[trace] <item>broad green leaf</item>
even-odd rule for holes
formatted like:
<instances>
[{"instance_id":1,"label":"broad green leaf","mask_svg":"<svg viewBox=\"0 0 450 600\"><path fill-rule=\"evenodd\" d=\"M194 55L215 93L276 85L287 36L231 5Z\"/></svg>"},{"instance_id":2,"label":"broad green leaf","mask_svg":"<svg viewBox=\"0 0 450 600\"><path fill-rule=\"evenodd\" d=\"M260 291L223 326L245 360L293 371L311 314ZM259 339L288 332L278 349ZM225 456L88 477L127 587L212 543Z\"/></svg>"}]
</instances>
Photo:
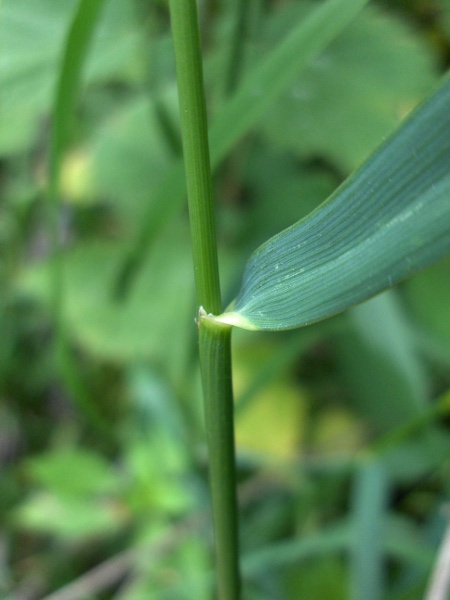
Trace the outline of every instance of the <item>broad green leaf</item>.
<instances>
[{"instance_id":1,"label":"broad green leaf","mask_svg":"<svg viewBox=\"0 0 450 600\"><path fill-rule=\"evenodd\" d=\"M25 467L27 475L47 492L59 497L84 498L94 497L100 494L114 493L120 486L120 480L102 456L91 451L69 447L54 450L39 455L26 462Z\"/></svg>"},{"instance_id":2,"label":"broad green leaf","mask_svg":"<svg viewBox=\"0 0 450 600\"><path fill-rule=\"evenodd\" d=\"M111 537L123 528L125 519L116 506L103 497L81 500L75 497L58 497L44 492L34 494L19 505L13 513L13 520L19 528L54 536L65 542L81 542L91 538L106 537Z\"/></svg>"},{"instance_id":3,"label":"broad green leaf","mask_svg":"<svg viewBox=\"0 0 450 600\"><path fill-rule=\"evenodd\" d=\"M114 302L112 292L118 258L123 251L123 246L116 242L98 240L76 246L65 254L65 293L66 299L65 314L67 330L72 337L93 356L120 363L131 359L153 359L165 373L176 373L185 359L186 345L193 326L194 292L187 230L175 224L170 231L155 242L154 250L147 260L133 291L125 303ZM33 268L23 275L22 291L44 302L48 302L48 269L52 264L48 263ZM173 327L174 314L179 320L180 326Z\"/></svg>"},{"instance_id":4,"label":"broad green leaf","mask_svg":"<svg viewBox=\"0 0 450 600\"><path fill-rule=\"evenodd\" d=\"M310 156L322 156L336 165L345 173L350 173L362 163L385 136L392 132L404 115L424 97L437 80L436 61L429 44L391 12L372 6L359 14L346 30L345 35L340 36L304 70L270 111L261 129L276 146L290 149L301 157ZM276 39L283 35L287 24L304 12L309 3L289 3L271 24Z\"/></svg>"},{"instance_id":5,"label":"broad green leaf","mask_svg":"<svg viewBox=\"0 0 450 600\"><path fill-rule=\"evenodd\" d=\"M303 326L335 314L376 294L421 269L450 251L450 80L447 76L438 89L355 174L351 177L323 204L309 216L269 240L254 253L247 264L241 291L229 310L218 317L209 317L217 321L252 330L280 330Z\"/></svg>"}]
</instances>

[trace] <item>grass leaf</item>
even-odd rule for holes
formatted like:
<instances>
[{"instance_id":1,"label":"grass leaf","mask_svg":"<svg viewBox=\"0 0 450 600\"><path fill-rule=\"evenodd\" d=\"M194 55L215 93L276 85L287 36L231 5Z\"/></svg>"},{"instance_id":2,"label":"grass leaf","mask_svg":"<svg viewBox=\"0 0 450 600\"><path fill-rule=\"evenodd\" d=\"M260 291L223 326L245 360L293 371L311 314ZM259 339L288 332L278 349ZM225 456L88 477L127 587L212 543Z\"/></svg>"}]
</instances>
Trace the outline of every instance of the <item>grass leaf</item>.
<instances>
[{"instance_id":1,"label":"grass leaf","mask_svg":"<svg viewBox=\"0 0 450 600\"><path fill-rule=\"evenodd\" d=\"M383 528L388 497L389 487L383 465L374 461L361 465L356 474L353 493L353 538L350 550L351 561L350 566L352 599L379 600L384 597L385 577L384 551L383 544L385 533Z\"/></svg>"},{"instance_id":2,"label":"grass leaf","mask_svg":"<svg viewBox=\"0 0 450 600\"><path fill-rule=\"evenodd\" d=\"M450 80L447 76L436 92L377 150L373 156L324 203L307 217L272 238L256 250L248 262L241 291L229 310L215 319L247 329L260 330L278 330L299 327L331 316L376 294L421 269L450 251Z\"/></svg>"}]
</instances>

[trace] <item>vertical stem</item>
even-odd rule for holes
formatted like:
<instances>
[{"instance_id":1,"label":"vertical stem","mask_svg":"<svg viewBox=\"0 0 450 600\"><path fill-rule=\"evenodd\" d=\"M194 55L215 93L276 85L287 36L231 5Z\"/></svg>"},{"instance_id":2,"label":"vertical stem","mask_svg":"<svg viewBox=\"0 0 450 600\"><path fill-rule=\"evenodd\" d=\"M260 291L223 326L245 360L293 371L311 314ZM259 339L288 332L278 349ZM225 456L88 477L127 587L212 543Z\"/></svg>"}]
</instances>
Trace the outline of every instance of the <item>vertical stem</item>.
<instances>
[{"instance_id":1,"label":"vertical stem","mask_svg":"<svg viewBox=\"0 0 450 600\"><path fill-rule=\"evenodd\" d=\"M209 313L220 314L221 306L213 200L213 190L210 163L205 100L204 96L202 67L196 5L195 0L170 0L171 22L176 61L185 172L190 216L196 288L199 305Z\"/></svg>"},{"instance_id":2,"label":"vertical stem","mask_svg":"<svg viewBox=\"0 0 450 600\"><path fill-rule=\"evenodd\" d=\"M198 304L206 313L220 314L222 307L221 303L210 162L197 11L196 0L169 0L176 62L183 148L190 219L195 277ZM233 403L231 377L230 327L208 322L200 317L199 326L200 358L204 396L207 437L210 460L210 479L216 546L219 596L220 600L238 600L240 586L238 564L238 531L234 448Z\"/></svg>"},{"instance_id":3,"label":"vertical stem","mask_svg":"<svg viewBox=\"0 0 450 600\"><path fill-rule=\"evenodd\" d=\"M217 560L217 575L220 600L237 600L240 596L239 557L238 542L238 515L236 495L236 483L234 453L234 438L231 363L231 327L218 328L209 324L204 321L200 329L200 356L205 407L206 433L209 453L210 481Z\"/></svg>"}]
</instances>

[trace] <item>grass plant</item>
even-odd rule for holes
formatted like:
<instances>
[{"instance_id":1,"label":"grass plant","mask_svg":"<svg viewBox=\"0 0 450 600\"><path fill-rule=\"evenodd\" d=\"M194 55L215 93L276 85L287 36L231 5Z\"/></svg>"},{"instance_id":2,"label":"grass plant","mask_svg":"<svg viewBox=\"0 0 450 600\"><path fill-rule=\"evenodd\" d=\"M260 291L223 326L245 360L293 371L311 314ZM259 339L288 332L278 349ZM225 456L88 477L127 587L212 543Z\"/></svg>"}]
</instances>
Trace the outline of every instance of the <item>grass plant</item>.
<instances>
[{"instance_id":1,"label":"grass plant","mask_svg":"<svg viewBox=\"0 0 450 600\"><path fill-rule=\"evenodd\" d=\"M171 20L176 60L182 136L197 295L200 354L210 465L210 473L218 567L219 597L224 600L236 600L239 596L237 513L230 345L231 326L260 330L288 329L312 323L341 311L389 287L450 252L450 124L448 108L450 101L450 79L446 79L435 93L363 167L314 213L269 241L254 253L247 267L241 292L228 310L222 315L213 204L213 196L198 21L195 4L188 0L170 0ZM355 550L355 579L358 591L368 579L375 598L379 598L381 570L378 543L366 544L374 532L365 532L367 524L380 529L366 499L375 500L382 487L376 466L362 470L356 519L361 519L362 536ZM362 546L374 553L367 561Z\"/></svg>"},{"instance_id":2,"label":"grass plant","mask_svg":"<svg viewBox=\"0 0 450 600\"><path fill-rule=\"evenodd\" d=\"M64 256L61 239L60 182L62 161L69 146L75 124L75 112L82 85L83 69L105 0L80 1L73 19L67 38L55 95L48 170L49 175L47 196L52 259L50 291L54 330L54 355L58 374L69 388L75 403L91 424L105 436L105 429L103 420L96 407L90 400L76 367L66 332L65 307L65 279Z\"/></svg>"},{"instance_id":3,"label":"grass plant","mask_svg":"<svg viewBox=\"0 0 450 600\"><path fill-rule=\"evenodd\" d=\"M450 251L450 79L442 67L450 48L450 8L437 0L424 21L421 2L382 4L361 0L273 2L170 0L163 4L116 0L35 0L3 0L0 31L8 46L0 71L7 118L0 111L0 183L6 192L0 225L0 244L9 267L0 270L4 293L0 307L0 446L2 518L0 596L74 600L82 598L198 600L299 600L421 600L429 584L445 529L440 511L448 499L450 353L448 255ZM213 512L214 560L209 546L209 498ZM39 249L41 210L48 250ZM61 241L62 213L69 215L66 241ZM41 156L48 135L48 166ZM181 207L187 191L189 220ZM198 23L205 27L203 48ZM203 391L203 411L196 402Z\"/></svg>"},{"instance_id":4,"label":"grass plant","mask_svg":"<svg viewBox=\"0 0 450 600\"><path fill-rule=\"evenodd\" d=\"M219 599L228 600L237 600L240 596L237 508L234 439L232 377L231 370L231 326L204 322L202 314L221 312L221 300L211 172L199 32L196 4L190 0L170 0L170 11L176 61L182 137L191 230L194 269L197 295L200 355L210 467L210 481L216 545Z\"/></svg>"}]
</instances>

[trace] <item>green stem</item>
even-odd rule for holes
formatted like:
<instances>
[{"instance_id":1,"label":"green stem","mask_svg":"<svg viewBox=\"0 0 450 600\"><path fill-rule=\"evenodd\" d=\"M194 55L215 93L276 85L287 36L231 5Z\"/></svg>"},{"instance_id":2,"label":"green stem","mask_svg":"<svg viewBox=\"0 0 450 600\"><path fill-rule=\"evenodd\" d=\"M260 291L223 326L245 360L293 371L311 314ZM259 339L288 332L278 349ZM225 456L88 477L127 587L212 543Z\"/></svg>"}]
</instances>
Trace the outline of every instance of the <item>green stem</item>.
<instances>
[{"instance_id":1,"label":"green stem","mask_svg":"<svg viewBox=\"0 0 450 600\"><path fill-rule=\"evenodd\" d=\"M219 314L221 306L217 251L213 202L213 188L212 184L208 140L206 110L203 88L203 78L196 7L194 0L170 0L172 32L175 52L185 171L191 228L195 278L198 302L208 313Z\"/></svg>"},{"instance_id":2,"label":"green stem","mask_svg":"<svg viewBox=\"0 0 450 600\"><path fill-rule=\"evenodd\" d=\"M205 407L205 416L210 468L210 480L217 561L219 596L220 600L237 600L240 596L239 556L238 543L238 515L236 493L236 480L234 454L234 436L231 365L231 327L219 328L203 323L200 329L200 357Z\"/></svg>"},{"instance_id":3,"label":"green stem","mask_svg":"<svg viewBox=\"0 0 450 600\"><path fill-rule=\"evenodd\" d=\"M233 404L231 377L231 328L211 323L201 317L203 310L207 313L219 314L222 309L221 301L213 203L213 189L211 175L206 114L196 0L170 0L171 23L176 62L182 136L191 230L197 299L200 310L199 327L200 357L205 407L206 430L210 460L210 478L218 571L219 599L224 600L238 600L240 594L236 485L234 447Z\"/></svg>"}]
</instances>

